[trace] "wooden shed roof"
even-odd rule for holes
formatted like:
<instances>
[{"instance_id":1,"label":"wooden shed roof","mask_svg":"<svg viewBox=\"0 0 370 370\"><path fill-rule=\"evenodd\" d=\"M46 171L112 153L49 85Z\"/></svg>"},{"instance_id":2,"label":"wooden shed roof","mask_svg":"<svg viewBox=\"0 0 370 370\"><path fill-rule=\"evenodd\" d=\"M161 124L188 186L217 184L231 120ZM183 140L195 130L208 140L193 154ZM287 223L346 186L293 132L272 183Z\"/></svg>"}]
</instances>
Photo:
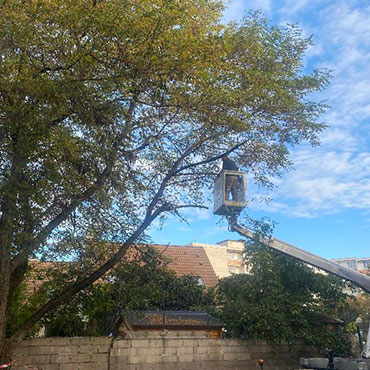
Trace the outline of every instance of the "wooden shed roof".
<instances>
[{"instance_id":1,"label":"wooden shed roof","mask_svg":"<svg viewBox=\"0 0 370 370\"><path fill-rule=\"evenodd\" d=\"M188 327L193 329L196 328L218 328L220 329L225 326L222 322L205 312L195 311L135 311L126 313L126 318L131 326L135 328L184 328Z\"/></svg>"}]
</instances>

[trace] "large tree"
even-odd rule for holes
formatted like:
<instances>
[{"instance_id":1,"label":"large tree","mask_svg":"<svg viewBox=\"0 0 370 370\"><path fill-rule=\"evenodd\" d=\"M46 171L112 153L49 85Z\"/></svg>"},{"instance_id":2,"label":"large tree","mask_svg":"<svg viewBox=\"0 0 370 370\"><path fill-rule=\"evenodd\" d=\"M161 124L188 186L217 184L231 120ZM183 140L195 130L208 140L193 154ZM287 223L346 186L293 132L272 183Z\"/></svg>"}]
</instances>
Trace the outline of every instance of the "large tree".
<instances>
[{"instance_id":1,"label":"large tree","mask_svg":"<svg viewBox=\"0 0 370 370\"><path fill-rule=\"evenodd\" d=\"M88 0L5 0L0 5L0 292L0 337L1 359L7 359L14 347L45 314L67 301L80 290L93 283L119 261L133 242L145 239L145 231L156 218L162 219L170 213L178 215L182 208L204 206L204 188L211 186L216 170L215 162L225 153L233 153L235 159L261 184L268 184L268 177L290 167L288 147L304 140L316 145L318 132L324 128L317 120L326 105L308 100L308 95L323 88L329 80L328 72L316 70L309 74L303 74L302 57L311 40L302 38L297 26L275 27L257 15L250 15L239 24L222 25L220 21L223 4L217 0L114 0L110 1ZM24 321L9 338L5 333L9 305L18 285L22 282L30 258L73 259L83 260L85 240L121 241L121 248L109 248L110 258L80 270L65 287Z\"/></svg>"}]
</instances>

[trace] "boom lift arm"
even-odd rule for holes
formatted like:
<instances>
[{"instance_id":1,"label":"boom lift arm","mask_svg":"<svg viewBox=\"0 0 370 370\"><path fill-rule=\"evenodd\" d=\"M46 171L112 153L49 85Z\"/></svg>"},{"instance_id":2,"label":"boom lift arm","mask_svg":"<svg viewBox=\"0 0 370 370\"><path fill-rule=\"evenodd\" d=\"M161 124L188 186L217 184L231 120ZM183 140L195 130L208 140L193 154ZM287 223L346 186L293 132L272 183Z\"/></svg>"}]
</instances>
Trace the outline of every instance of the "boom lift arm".
<instances>
[{"instance_id":1,"label":"boom lift arm","mask_svg":"<svg viewBox=\"0 0 370 370\"><path fill-rule=\"evenodd\" d=\"M280 240L272 237L273 238L258 240L265 245L277 251L300 260L308 264L321 269L329 273L336 275L357 285L370 294L370 277L358 272L345 267L341 266L326 259L315 255ZM257 241L256 235L248 229L240 226L237 223L231 222L230 226L231 230L237 232L241 235Z\"/></svg>"},{"instance_id":2,"label":"boom lift arm","mask_svg":"<svg viewBox=\"0 0 370 370\"><path fill-rule=\"evenodd\" d=\"M245 237L256 240L256 235L248 229L244 228L237 224L237 219L239 214L246 205L246 173L239 171L223 170L216 180L214 190L214 214L223 215L228 219L231 230L236 232ZM259 240L269 247L280 252L293 257L313 266L321 269L329 273L334 274L357 285L370 294L370 277L345 267L339 265L328 260L315 255L289 244L274 238ZM233 196L232 200L229 199L230 186L228 186L228 176L233 177L237 177L239 181L238 189Z\"/></svg>"}]
</instances>

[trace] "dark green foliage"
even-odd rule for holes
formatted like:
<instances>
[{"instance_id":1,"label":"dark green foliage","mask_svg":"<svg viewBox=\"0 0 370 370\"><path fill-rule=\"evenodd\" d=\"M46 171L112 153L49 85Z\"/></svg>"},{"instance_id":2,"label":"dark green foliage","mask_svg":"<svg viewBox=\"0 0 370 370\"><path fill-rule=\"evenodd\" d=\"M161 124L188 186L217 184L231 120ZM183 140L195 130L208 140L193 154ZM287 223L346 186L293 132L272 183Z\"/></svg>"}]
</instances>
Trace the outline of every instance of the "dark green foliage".
<instances>
[{"instance_id":1,"label":"dark green foliage","mask_svg":"<svg viewBox=\"0 0 370 370\"><path fill-rule=\"evenodd\" d=\"M72 336L95 335L106 335L110 333L117 319L129 310L159 309L174 310L189 310L204 307L212 302L211 297L205 287L198 285L198 276L187 276L177 277L174 272L166 267L167 261L157 252L150 248L143 248L143 250L128 261L124 261L101 281L83 290L67 304L58 308L42 320L42 324L46 327L46 335L51 336ZM27 319L30 313L37 308L37 304L33 304L32 309L22 309L18 311L21 306L18 302L31 299L23 293L14 297L11 315L12 319L9 323L9 334L11 334L17 323L21 320ZM43 287L38 293L31 296L33 301L37 299L39 304L54 294L53 284L60 285L55 276L51 283L46 282ZM35 334L34 330L30 335Z\"/></svg>"},{"instance_id":2,"label":"dark green foliage","mask_svg":"<svg viewBox=\"0 0 370 370\"><path fill-rule=\"evenodd\" d=\"M274 344L284 341L291 343L297 338L302 338L321 349L333 348L342 353L348 353L349 349L345 328L338 327L334 329L330 325L320 322L324 318L340 318L346 303L347 296L343 291L345 284L338 278L322 274L295 259L279 254L256 243L247 247L246 254L246 259L250 269L250 274L244 275L236 275L222 280L218 287L218 302L222 307L219 313L220 319L226 323L229 335L233 337L240 337L265 339Z\"/></svg>"}]
</instances>

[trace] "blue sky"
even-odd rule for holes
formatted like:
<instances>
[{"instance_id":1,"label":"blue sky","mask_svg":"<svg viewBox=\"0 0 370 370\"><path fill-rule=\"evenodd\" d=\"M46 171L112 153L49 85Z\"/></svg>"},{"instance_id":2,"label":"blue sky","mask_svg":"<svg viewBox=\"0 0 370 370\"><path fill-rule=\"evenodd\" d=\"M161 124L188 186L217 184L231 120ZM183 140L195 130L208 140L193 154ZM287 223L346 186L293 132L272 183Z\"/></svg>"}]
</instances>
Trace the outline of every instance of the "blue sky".
<instances>
[{"instance_id":1,"label":"blue sky","mask_svg":"<svg viewBox=\"0 0 370 370\"><path fill-rule=\"evenodd\" d=\"M321 134L321 145L317 147L302 145L294 149L291 154L295 169L274 180L277 187L272 193L262 193L249 182L248 197L251 201L248 212L252 217L259 218L265 216L277 222L274 233L275 237L327 258L358 257L370 257L370 3L365 0L257 0L251 1L235 0L230 2L225 14L225 21L239 20L248 9L258 9L275 24L298 23L306 36L313 36L314 46L307 51L305 58L305 68L307 72L317 67L324 67L333 70L334 78L330 86L318 98L327 100L331 107L321 120L330 127ZM188 225L169 218L162 230L152 229L151 236L155 243L187 244L193 241L204 243L215 243L222 240L239 238L237 234L228 232L226 222L220 222L220 217L212 215L212 207L208 210L191 211L187 216L189 220ZM268 195L272 200L267 204L251 200L258 199L261 195Z\"/></svg>"}]
</instances>

